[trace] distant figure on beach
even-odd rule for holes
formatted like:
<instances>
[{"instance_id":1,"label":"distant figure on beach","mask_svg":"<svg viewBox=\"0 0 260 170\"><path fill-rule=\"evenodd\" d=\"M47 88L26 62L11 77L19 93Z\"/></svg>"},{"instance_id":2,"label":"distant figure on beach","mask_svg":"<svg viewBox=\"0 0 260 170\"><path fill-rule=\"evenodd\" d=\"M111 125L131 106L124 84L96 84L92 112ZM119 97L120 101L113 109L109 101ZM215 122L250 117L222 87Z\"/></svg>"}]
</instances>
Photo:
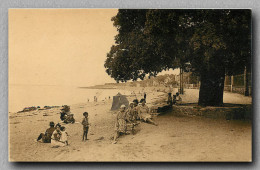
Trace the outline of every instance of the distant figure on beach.
<instances>
[{"instance_id":1,"label":"distant figure on beach","mask_svg":"<svg viewBox=\"0 0 260 170\"><path fill-rule=\"evenodd\" d=\"M81 141L84 141L89 140L87 138L89 127L88 116L88 112L84 112L83 115L84 117L82 121L83 129L83 140Z\"/></svg>"},{"instance_id":2,"label":"distant figure on beach","mask_svg":"<svg viewBox=\"0 0 260 170\"><path fill-rule=\"evenodd\" d=\"M144 99L146 102L146 92L144 92Z\"/></svg>"},{"instance_id":3,"label":"distant figure on beach","mask_svg":"<svg viewBox=\"0 0 260 170\"><path fill-rule=\"evenodd\" d=\"M141 99L140 103L142 104L138 106L138 115L141 121L142 120L145 122L147 122L157 126L157 125L152 119L151 115L150 115L148 106L144 103L146 103L144 99Z\"/></svg>"},{"instance_id":4,"label":"distant figure on beach","mask_svg":"<svg viewBox=\"0 0 260 170\"><path fill-rule=\"evenodd\" d=\"M109 95L109 99L110 101L110 97Z\"/></svg>"},{"instance_id":5,"label":"distant figure on beach","mask_svg":"<svg viewBox=\"0 0 260 170\"><path fill-rule=\"evenodd\" d=\"M89 103L89 98L87 100Z\"/></svg>"},{"instance_id":6,"label":"distant figure on beach","mask_svg":"<svg viewBox=\"0 0 260 170\"><path fill-rule=\"evenodd\" d=\"M116 144L117 142L117 138L118 140L119 136L126 133L126 113L125 111L126 107L125 105L121 105L120 110L117 114L116 118L115 127L115 132L113 144Z\"/></svg>"},{"instance_id":7,"label":"distant figure on beach","mask_svg":"<svg viewBox=\"0 0 260 170\"><path fill-rule=\"evenodd\" d=\"M41 142L46 143L51 143L51 137L53 133L55 130L54 124L55 126L54 122L50 122L50 128L47 129L44 135L44 133L41 133L37 139L37 141L40 141L41 139Z\"/></svg>"}]
</instances>

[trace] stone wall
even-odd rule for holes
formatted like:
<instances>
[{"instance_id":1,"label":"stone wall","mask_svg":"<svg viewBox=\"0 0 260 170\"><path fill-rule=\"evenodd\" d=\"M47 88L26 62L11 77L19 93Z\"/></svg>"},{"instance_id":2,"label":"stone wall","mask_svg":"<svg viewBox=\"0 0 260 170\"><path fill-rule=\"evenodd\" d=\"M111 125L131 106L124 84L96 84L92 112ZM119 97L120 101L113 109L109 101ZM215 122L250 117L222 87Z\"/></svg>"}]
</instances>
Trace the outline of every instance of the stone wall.
<instances>
[{"instance_id":1,"label":"stone wall","mask_svg":"<svg viewBox=\"0 0 260 170\"><path fill-rule=\"evenodd\" d=\"M252 105L236 105L224 107L203 107L188 105L174 105L172 109L172 113L177 115L196 116L201 116L209 118L217 119L236 120L252 120Z\"/></svg>"}]
</instances>

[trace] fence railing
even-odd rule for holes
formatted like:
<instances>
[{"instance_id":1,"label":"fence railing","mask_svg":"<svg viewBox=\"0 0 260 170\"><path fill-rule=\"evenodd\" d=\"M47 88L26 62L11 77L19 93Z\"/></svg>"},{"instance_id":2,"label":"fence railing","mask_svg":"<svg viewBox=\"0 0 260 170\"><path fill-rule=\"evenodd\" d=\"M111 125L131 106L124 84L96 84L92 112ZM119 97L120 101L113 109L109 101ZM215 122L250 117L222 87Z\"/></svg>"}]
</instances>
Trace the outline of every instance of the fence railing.
<instances>
[{"instance_id":1,"label":"fence railing","mask_svg":"<svg viewBox=\"0 0 260 170\"><path fill-rule=\"evenodd\" d=\"M227 91L235 93L244 94L245 94L245 87L243 86L237 86L225 85L224 90ZM253 87L249 86L248 90L249 92L250 97L252 93L252 88Z\"/></svg>"}]
</instances>

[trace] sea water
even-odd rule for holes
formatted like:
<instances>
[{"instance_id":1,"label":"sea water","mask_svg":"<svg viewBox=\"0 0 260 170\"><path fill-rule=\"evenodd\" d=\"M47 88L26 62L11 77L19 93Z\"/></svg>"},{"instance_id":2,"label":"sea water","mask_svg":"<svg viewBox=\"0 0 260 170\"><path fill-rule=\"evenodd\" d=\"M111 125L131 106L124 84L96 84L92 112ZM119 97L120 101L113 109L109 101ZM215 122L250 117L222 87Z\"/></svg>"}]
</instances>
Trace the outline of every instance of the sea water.
<instances>
[{"instance_id":1,"label":"sea water","mask_svg":"<svg viewBox=\"0 0 260 170\"><path fill-rule=\"evenodd\" d=\"M109 98L113 99L113 97L118 93L128 95L132 92L126 90L112 89L94 89L82 88L71 86L57 86L35 85L9 85L9 95L8 99L9 103L9 112L16 112L21 110L26 107L37 106L43 107L46 106L53 106L70 105L79 103L83 103L90 102L94 102L94 96L96 96L99 101L105 100Z\"/></svg>"}]
</instances>

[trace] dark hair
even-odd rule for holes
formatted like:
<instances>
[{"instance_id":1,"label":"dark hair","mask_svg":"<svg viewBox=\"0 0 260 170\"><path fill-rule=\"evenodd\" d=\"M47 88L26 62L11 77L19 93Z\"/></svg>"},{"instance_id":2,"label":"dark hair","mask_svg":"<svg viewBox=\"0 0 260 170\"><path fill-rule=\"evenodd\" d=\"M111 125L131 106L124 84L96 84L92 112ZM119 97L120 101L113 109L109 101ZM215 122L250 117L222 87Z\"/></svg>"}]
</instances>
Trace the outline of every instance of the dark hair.
<instances>
[{"instance_id":1,"label":"dark hair","mask_svg":"<svg viewBox=\"0 0 260 170\"><path fill-rule=\"evenodd\" d=\"M84 112L83 115L83 116L88 115L88 112Z\"/></svg>"},{"instance_id":2,"label":"dark hair","mask_svg":"<svg viewBox=\"0 0 260 170\"><path fill-rule=\"evenodd\" d=\"M141 99L140 102L140 103L145 102L145 99Z\"/></svg>"},{"instance_id":3,"label":"dark hair","mask_svg":"<svg viewBox=\"0 0 260 170\"><path fill-rule=\"evenodd\" d=\"M56 124L55 128L60 127L62 126L58 123L59 124Z\"/></svg>"},{"instance_id":4,"label":"dark hair","mask_svg":"<svg viewBox=\"0 0 260 170\"><path fill-rule=\"evenodd\" d=\"M66 128L63 126L61 126L60 129L62 131Z\"/></svg>"},{"instance_id":5,"label":"dark hair","mask_svg":"<svg viewBox=\"0 0 260 170\"><path fill-rule=\"evenodd\" d=\"M55 127L53 126L55 125L53 121L51 121L50 124L51 127Z\"/></svg>"},{"instance_id":6,"label":"dark hair","mask_svg":"<svg viewBox=\"0 0 260 170\"><path fill-rule=\"evenodd\" d=\"M134 99L133 102L138 104L139 103L138 99Z\"/></svg>"}]
</instances>

